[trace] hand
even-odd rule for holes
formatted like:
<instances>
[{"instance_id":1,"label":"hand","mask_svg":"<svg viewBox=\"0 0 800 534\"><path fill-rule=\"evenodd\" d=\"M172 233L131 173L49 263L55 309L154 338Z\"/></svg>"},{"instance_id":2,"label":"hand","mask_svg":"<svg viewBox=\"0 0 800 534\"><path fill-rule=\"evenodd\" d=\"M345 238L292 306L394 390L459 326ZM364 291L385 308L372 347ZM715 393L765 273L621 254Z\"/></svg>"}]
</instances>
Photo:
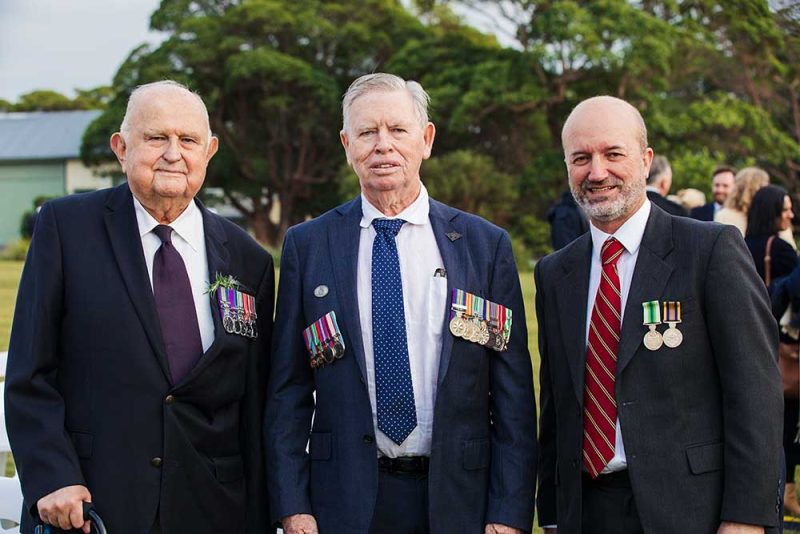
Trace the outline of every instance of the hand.
<instances>
[{"instance_id":1,"label":"hand","mask_svg":"<svg viewBox=\"0 0 800 534\"><path fill-rule=\"evenodd\" d=\"M799 356L799 352L800 348L797 343L789 343L779 342L779 356L785 358L797 360Z\"/></svg>"},{"instance_id":2,"label":"hand","mask_svg":"<svg viewBox=\"0 0 800 534\"><path fill-rule=\"evenodd\" d=\"M282 524L285 534L318 534L318 528L314 517L309 514L295 514L282 519Z\"/></svg>"},{"instance_id":3,"label":"hand","mask_svg":"<svg viewBox=\"0 0 800 534\"><path fill-rule=\"evenodd\" d=\"M73 528L82 529L85 534L90 534L90 523L83 520L83 502L91 502L91 495L86 487L81 485L74 485L59 489L41 498L37 503L37 509L40 517L44 522L64 530L69 530Z\"/></svg>"},{"instance_id":4,"label":"hand","mask_svg":"<svg viewBox=\"0 0 800 534\"><path fill-rule=\"evenodd\" d=\"M504 525L495 523L490 523L485 526L485 534L523 534L523 531L521 530Z\"/></svg>"},{"instance_id":5,"label":"hand","mask_svg":"<svg viewBox=\"0 0 800 534\"><path fill-rule=\"evenodd\" d=\"M764 534L764 527L754 525L729 522L722 522L716 534Z\"/></svg>"}]
</instances>

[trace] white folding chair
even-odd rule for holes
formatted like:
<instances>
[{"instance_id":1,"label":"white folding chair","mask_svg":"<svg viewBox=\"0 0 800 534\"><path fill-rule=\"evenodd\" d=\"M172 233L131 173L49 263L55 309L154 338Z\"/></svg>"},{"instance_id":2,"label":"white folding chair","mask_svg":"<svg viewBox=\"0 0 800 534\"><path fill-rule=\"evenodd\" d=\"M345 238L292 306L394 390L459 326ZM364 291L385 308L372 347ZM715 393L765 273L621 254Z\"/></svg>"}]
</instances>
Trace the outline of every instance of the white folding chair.
<instances>
[{"instance_id":1,"label":"white folding chair","mask_svg":"<svg viewBox=\"0 0 800 534\"><path fill-rule=\"evenodd\" d=\"M23 504L23 500L19 480L16 476L12 478L0 476L0 534L19 534L19 525Z\"/></svg>"},{"instance_id":2,"label":"white folding chair","mask_svg":"<svg viewBox=\"0 0 800 534\"><path fill-rule=\"evenodd\" d=\"M0 381L0 477L4 477L9 454L11 451L5 423L4 390L5 381ZM0 352L0 378L5 377L6 366L7 362L7 352Z\"/></svg>"}]
</instances>

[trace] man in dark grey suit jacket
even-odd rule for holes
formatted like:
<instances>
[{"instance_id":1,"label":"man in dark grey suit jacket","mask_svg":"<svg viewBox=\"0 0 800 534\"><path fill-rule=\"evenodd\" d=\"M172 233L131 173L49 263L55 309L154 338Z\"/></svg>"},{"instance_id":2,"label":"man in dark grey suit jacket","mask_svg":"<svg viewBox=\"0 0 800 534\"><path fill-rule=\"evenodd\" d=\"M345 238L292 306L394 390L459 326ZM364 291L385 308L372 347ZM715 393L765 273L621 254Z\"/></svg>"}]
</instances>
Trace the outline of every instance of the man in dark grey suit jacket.
<instances>
[{"instance_id":1,"label":"man in dark grey suit jacket","mask_svg":"<svg viewBox=\"0 0 800 534\"><path fill-rule=\"evenodd\" d=\"M174 82L159 82L138 88L132 93L121 129L110 141L128 180L116 188L62 198L45 204L39 216L20 286L11 337L6 388L7 426L25 500L22 533L32 533L35 519L60 527L89 529L81 510L83 501L93 501L111 533L270 533L260 423L262 419L274 294L274 275L271 256L241 229L204 208L194 197L204 181L207 164L217 149L202 99ZM204 292L217 275L236 278L238 295L251 306L244 320L258 331L232 332L225 328L217 294Z\"/></svg>"},{"instance_id":2,"label":"man in dark grey suit jacket","mask_svg":"<svg viewBox=\"0 0 800 534\"><path fill-rule=\"evenodd\" d=\"M779 483L782 409L780 379L776 364L777 330L764 289L739 233L729 227L699 223L688 218L670 216L645 199L645 179L654 153L647 145L645 125L638 112L626 102L610 97L596 97L580 103L568 118L562 136L571 190L591 220L590 232L538 264L535 272L541 358L541 417L538 509L541 525L564 532L666 533L761 532L778 524L781 498Z\"/></svg>"}]
</instances>

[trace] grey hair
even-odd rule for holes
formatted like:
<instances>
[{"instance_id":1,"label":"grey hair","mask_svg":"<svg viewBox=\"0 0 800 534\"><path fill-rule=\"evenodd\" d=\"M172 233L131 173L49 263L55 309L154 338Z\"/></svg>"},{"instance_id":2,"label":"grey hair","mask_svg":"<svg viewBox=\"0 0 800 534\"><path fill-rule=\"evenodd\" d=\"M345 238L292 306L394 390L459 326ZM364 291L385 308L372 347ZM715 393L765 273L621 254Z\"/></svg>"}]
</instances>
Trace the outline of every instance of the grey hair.
<instances>
[{"instance_id":1,"label":"grey hair","mask_svg":"<svg viewBox=\"0 0 800 534\"><path fill-rule=\"evenodd\" d=\"M653 185L660 181L661 177L671 168L668 158L662 155L658 155L653 158L646 183L649 185Z\"/></svg>"},{"instance_id":2,"label":"grey hair","mask_svg":"<svg viewBox=\"0 0 800 534\"><path fill-rule=\"evenodd\" d=\"M138 99L142 97L143 93L151 89L166 88L170 88L183 91L195 98L200 105L204 115L208 128L208 138L211 139L212 135L208 111L205 104L200 96L181 83L171 80L160 80L162 81L153 82L137 86L131 93L128 100L125 114L120 127L120 132L125 138L130 132L131 127L129 118L132 114L132 111Z\"/></svg>"},{"instance_id":3,"label":"grey hair","mask_svg":"<svg viewBox=\"0 0 800 534\"><path fill-rule=\"evenodd\" d=\"M349 123L349 113L354 100L370 92L377 91L392 91L403 90L408 92L411 97L419 123L423 127L429 122L428 109L430 96L417 81L408 81L396 75L385 73L374 73L361 76L350 85L343 97L342 105L343 129L347 130Z\"/></svg>"}]
</instances>

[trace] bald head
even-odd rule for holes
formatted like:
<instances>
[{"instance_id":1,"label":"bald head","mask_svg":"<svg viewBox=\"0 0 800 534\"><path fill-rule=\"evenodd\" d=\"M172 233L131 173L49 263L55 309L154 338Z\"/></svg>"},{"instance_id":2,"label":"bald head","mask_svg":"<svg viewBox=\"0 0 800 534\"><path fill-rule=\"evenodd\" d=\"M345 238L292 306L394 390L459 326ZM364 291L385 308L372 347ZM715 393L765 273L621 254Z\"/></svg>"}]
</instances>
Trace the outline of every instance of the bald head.
<instances>
[{"instance_id":1,"label":"bald head","mask_svg":"<svg viewBox=\"0 0 800 534\"><path fill-rule=\"evenodd\" d=\"M625 101L607 96L600 96L583 101L573 109L562 130L562 140L571 190L576 200L594 225L607 233L613 233L643 205L646 199L645 184L653 156L652 148L647 147L646 130L643 119L637 110Z\"/></svg>"},{"instance_id":2,"label":"bald head","mask_svg":"<svg viewBox=\"0 0 800 534\"><path fill-rule=\"evenodd\" d=\"M562 145L565 145L565 138L579 123L590 122L601 125L611 118L628 126L633 132L640 145L640 149L644 151L648 146L646 125L639 111L629 103L619 98L608 96L597 96L582 101L572 110L565 123L562 130Z\"/></svg>"},{"instance_id":3,"label":"bald head","mask_svg":"<svg viewBox=\"0 0 800 534\"><path fill-rule=\"evenodd\" d=\"M208 111L201 97L197 94L191 91L185 86L173 80L163 80L138 86L132 92L128 100L126 112L120 127L120 132L125 138L129 135L135 121L148 120L139 116L144 106L140 104L163 98L175 96L188 97L181 99L189 112L196 112L205 118L208 134L208 139L212 137L210 126Z\"/></svg>"}]
</instances>

